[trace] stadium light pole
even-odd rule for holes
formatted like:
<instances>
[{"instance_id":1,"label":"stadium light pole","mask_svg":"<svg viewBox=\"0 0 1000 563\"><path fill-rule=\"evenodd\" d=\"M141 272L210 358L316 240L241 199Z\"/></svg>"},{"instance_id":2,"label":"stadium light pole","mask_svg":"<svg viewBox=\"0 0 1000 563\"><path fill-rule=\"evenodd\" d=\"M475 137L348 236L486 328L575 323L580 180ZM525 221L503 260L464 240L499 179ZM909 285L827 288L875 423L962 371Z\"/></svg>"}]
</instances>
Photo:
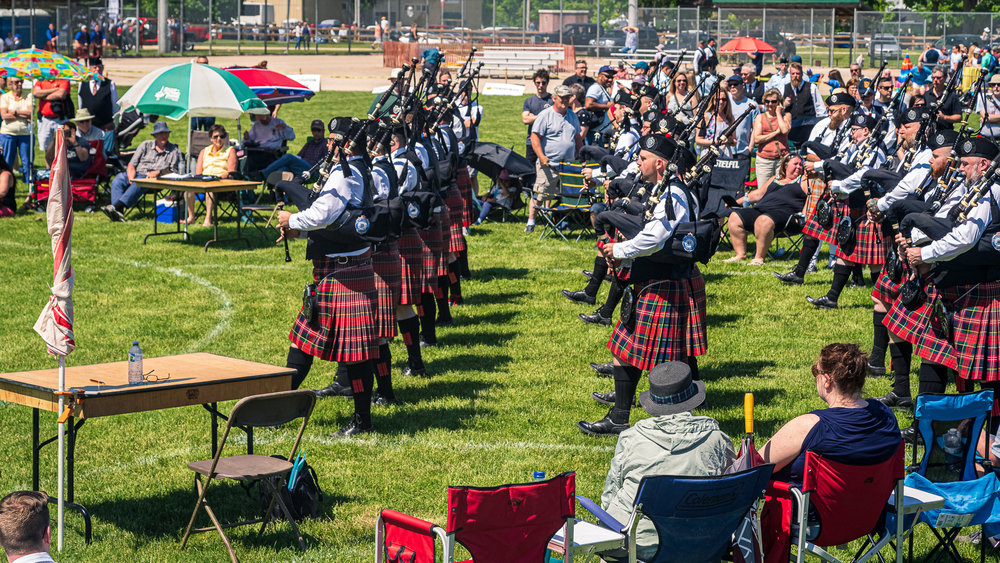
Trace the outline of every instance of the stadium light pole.
<instances>
[{"instance_id":1,"label":"stadium light pole","mask_svg":"<svg viewBox=\"0 0 1000 563\"><path fill-rule=\"evenodd\" d=\"M162 55L167 54L169 49L168 38L168 27L167 23L168 13L168 0L158 0L157 7L157 43L158 53Z\"/></svg>"}]
</instances>

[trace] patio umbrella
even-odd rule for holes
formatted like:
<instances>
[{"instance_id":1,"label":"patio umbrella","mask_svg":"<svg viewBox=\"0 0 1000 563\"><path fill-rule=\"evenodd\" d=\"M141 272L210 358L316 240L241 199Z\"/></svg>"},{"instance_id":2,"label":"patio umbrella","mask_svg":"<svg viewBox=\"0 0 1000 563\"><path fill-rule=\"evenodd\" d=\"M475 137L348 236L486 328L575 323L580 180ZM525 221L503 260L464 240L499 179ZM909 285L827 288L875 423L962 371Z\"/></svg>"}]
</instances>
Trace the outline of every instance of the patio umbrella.
<instances>
[{"instance_id":1,"label":"patio umbrella","mask_svg":"<svg viewBox=\"0 0 1000 563\"><path fill-rule=\"evenodd\" d=\"M735 38L727 42L719 48L719 53L729 53L733 52L750 53L771 53L776 52L775 48L764 41L751 37L744 36Z\"/></svg>"},{"instance_id":2,"label":"patio umbrella","mask_svg":"<svg viewBox=\"0 0 1000 563\"><path fill-rule=\"evenodd\" d=\"M526 158L514 152L513 150L494 143L484 142L477 142L470 157L470 165L480 172L495 180L502 170L506 170L512 177L523 178L535 174L534 168Z\"/></svg>"},{"instance_id":3,"label":"patio umbrella","mask_svg":"<svg viewBox=\"0 0 1000 563\"><path fill-rule=\"evenodd\" d=\"M224 69L233 74L249 87L260 99L270 106L307 100L314 96L315 92L293 79L280 73L268 69L233 67Z\"/></svg>"},{"instance_id":4,"label":"patio umbrella","mask_svg":"<svg viewBox=\"0 0 1000 563\"><path fill-rule=\"evenodd\" d=\"M101 78L99 75L95 75L87 68L64 56L54 52L39 50L33 46L29 49L21 49L0 54L0 76L18 76L23 79L35 81L40 80L59 80L82 81L88 80L94 77ZM35 122L35 112L32 112L31 136L30 143L33 162L35 145L34 138ZM29 180L30 190L34 192L34 185Z\"/></svg>"},{"instance_id":5,"label":"patio umbrella","mask_svg":"<svg viewBox=\"0 0 1000 563\"><path fill-rule=\"evenodd\" d=\"M47 220L54 260L52 294L33 328L42 338L51 354L57 355L59 360L58 378L59 404L57 478L58 482L57 537L57 549L61 551L63 543L64 505L65 433L66 416L65 395L65 360L67 355L75 349L73 326L73 301L72 296L75 274L71 264L71 238L74 219L67 161L62 129L57 129L55 141L55 160L51 170L49 195L47 209Z\"/></svg>"}]
</instances>

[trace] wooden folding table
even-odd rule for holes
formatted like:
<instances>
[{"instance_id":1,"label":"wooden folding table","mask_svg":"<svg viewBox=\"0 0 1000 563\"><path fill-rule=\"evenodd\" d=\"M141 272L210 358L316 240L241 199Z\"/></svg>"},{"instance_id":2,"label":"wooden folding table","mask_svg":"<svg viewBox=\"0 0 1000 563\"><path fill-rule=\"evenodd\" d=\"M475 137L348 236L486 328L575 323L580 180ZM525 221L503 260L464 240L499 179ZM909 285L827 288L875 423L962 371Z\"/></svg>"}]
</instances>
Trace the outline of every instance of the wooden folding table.
<instances>
[{"instance_id":1,"label":"wooden folding table","mask_svg":"<svg viewBox=\"0 0 1000 563\"><path fill-rule=\"evenodd\" d=\"M239 180L223 179L213 181L165 180L161 179L135 178L136 184L145 189L157 191L166 189L191 193L211 194L254 189L258 186L257 182ZM233 239L227 239L219 240L218 235L218 214L219 200L212 210L211 219L213 226L213 238L204 244L206 253L210 244L218 242L233 240L243 240L249 248L249 240L242 236L241 222L242 218L242 208L239 194L235 194L235 203L237 222L237 236ZM156 236L181 234L188 241L187 223L181 231L180 218L179 212L175 221L177 225L176 231L158 232L156 214L154 209L153 226L153 233L147 234L143 241L144 245L150 237Z\"/></svg>"}]
</instances>

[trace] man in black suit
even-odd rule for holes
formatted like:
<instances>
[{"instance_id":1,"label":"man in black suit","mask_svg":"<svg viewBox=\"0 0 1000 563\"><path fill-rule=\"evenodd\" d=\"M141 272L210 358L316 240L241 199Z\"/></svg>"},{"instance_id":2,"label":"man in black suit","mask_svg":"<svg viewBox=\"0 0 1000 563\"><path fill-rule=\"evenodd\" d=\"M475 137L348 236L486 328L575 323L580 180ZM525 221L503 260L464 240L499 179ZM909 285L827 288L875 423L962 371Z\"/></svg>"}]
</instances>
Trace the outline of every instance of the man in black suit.
<instances>
[{"instance_id":1,"label":"man in black suit","mask_svg":"<svg viewBox=\"0 0 1000 563\"><path fill-rule=\"evenodd\" d=\"M762 100L765 90L765 83L757 79L756 69L754 65L748 63L741 66L741 76L743 79L747 96L759 104L762 104Z\"/></svg>"}]
</instances>

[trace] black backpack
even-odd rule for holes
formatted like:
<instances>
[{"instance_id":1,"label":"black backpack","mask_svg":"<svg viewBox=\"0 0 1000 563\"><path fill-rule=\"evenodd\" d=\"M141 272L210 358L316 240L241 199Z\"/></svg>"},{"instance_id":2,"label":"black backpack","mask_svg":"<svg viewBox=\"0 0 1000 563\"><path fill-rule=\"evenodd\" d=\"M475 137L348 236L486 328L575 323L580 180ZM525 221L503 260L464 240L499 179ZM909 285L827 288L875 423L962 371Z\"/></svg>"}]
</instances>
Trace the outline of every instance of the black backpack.
<instances>
[{"instance_id":1,"label":"black backpack","mask_svg":"<svg viewBox=\"0 0 1000 563\"><path fill-rule=\"evenodd\" d=\"M308 517L315 517L319 515L321 503L323 499L323 493L318 483L318 478L314 469L307 463L303 461L294 489L290 490L282 483L280 478L269 478L270 483L279 491L280 497L294 519L298 521ZM272 500L270 490L258 481L258 490L262 512L266 511ZM284 516L276 502L273 511L272 518L283 520ZM272 457L284 460L284 456L276 455Z\"/></svg>"}]
</instances>

